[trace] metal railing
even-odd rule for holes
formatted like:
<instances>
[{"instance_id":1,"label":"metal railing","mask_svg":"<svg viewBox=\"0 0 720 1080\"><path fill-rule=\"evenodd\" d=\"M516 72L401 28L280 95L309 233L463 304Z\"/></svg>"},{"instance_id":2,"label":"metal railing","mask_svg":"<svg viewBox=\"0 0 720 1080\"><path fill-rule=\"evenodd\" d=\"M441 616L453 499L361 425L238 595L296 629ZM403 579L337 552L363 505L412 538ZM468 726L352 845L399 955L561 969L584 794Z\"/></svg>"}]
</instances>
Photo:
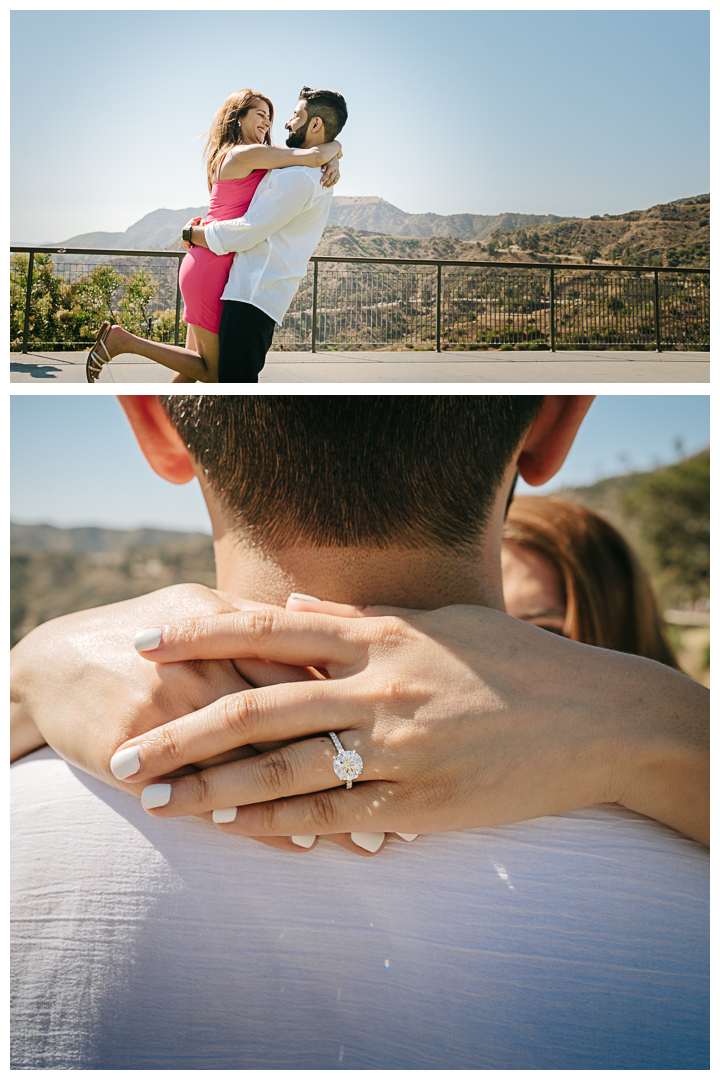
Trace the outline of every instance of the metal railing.
<instances>
[{"instance_id":1,"label":"metal railing","mask_svg":"<svg viewBox=\"0 0 720 1080\"><path fill-rule=\"evenodd\" d=\"M137 292L134 314L145 336L151 336L153 319L161 311L171 311L169 335L177 345L181 337L180 315L182 299L178 285L179 269L186 251L133 250L88 248L32 247L12 245L10 253L29 254L24 285L25 294L21 352L28 353L33 294L33 287L38 285L35 256L43 253L53 257L53 280L40 282L46 289L38 288L38 301L57 283L68 287L85 288L85 307L88 315L97 317L97 325L78 340L66 339L41 343L65 345L91 343L101 320L122 311L128 284L142 274ZM11 272L11 306L13 298L13 277ZM73 256L84 256L83 260L76 260ZM68 298L64 296L60 302L66 302Z\"/></svg>"},{"instance_id":2,"label":"metal railing","mask_svg":"<svg viewBox=\"0 0 720 1080\"><path fill-rule=\"evenodd\" d=\"M405 347L467 349L524 347L532 349L595 348L665 349L669 347L709 347L709 270L703 268L558 264L324 256L312 256L311 265L274 340L275 348L299 350ZM152 321L154 311L165 315L165 332L178 344L181 338L179 268L185 252L11 246L12 253L28 253L21 351L28 351L34 282L34 258L37 253L52 255L55 277L80 289L109 270L119 278L102 280L92 298L97 307L104 298L116 304L122 314L129 283L122 271L134 258L154 284L147 287L143 317ZM174 268L153 274L153 260L173 260ZM71 256L85 255L83 264L72 263ZM174 306L174 325L171 331L168 318ZM102 317L115 317L112 308Z\"/></svg>"}]
</instances>

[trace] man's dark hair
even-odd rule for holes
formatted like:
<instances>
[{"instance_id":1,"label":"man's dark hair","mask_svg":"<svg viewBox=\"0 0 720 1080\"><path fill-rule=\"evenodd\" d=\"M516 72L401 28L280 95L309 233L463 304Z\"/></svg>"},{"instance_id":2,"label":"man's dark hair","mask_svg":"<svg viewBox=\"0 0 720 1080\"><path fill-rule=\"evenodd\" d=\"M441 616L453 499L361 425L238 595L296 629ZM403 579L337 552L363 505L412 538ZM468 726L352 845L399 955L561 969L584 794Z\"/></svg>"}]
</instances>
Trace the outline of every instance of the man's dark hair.
<instances>
[{"instance_id":1,"label":"man's dark hair","mask_svg":"<svg viewBox=\"0 0 720 1080\"><path fill-rule=\"evenodd\" d=\"M323 119L325 133L327 141L335 140L346 123L348 115L345 99L338 93L323 89L313 90L305 85L299 95L299 100L305 100L306 106L307 120L317 117Z\"/></svg>"},{"instance_id":2,"label":"man's dark hair","mask_svg":"<svg viewBox=\"0 0 720 1080\"><path fill-rule=\"evenodd\" d=\"M541 396L278 396L172 395L159 400L213 490L239 527L252 531L258 544L271 548L299 544L339 547L354 546L461 549L475 543L487 519L506 469L544 401Z\"/></svg>"}]
</instances>

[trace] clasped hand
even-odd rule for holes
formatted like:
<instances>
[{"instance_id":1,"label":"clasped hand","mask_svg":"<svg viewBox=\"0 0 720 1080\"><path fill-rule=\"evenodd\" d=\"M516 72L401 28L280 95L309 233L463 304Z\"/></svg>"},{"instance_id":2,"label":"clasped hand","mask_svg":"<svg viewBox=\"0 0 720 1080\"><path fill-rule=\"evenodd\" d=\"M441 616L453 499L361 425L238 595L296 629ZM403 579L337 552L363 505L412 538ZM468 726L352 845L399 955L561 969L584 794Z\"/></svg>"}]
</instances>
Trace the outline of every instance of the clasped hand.
<instances>
[{"instance_id":1,"label":"clasped hand","mask_svg":"<svg viewBox=\"0 0 720 1080\"><path fill-rule=\"evenodd\" d=\"M232 694L126 742L118 750L136 749L137 771L126 781L152 792L143 799L154 816L165 817L237 809L233 820L217 824L223 831L257 837L335 834L354 831L412 834L498 824L587 805L589 784L594 783L592 802L613 801L603 755L597 754L603 734L590 741L572 693L574 656L579 662L586 646L562 641L562 672L558 670L557 639L490 608L455 607L433 612L384 613L387 609L365 610L363 619L339 615L357 611L324 605L340 614L301 614L249 604L244 611L180 621L163 627L161 645L143 655L161 665L205 659L228 659L254 687ZM272 659L299 669L319 669L329 678L259 686L248 665ZM345 750L356 750L364 762L362 778L348 791L331 766L336 751L326 733L337 730ZM155 779L199 761L206 767L158 787ZM481 629L485 641L484 674L477 672L477 636ZM223 759L241 745L261 752L238 760ZM523 647L534 653L534 662L518 670ZM572 775L563 768L569 755L576 763ZM538 762L544 763L545 776L538 782ZM538 668L546 672L545 687L537 677Z\"/></svg>"},{"instance_id":2,"label":"clasped hand","mask_svg":"<svg viewBox=\"0 0 720 1080\"><path fill-rule=\"evenodd\" d=\"M345 834L402 835L493 825L572 810L602 802L618 802L708 844L708 695L705 689L674 670L649 660L571 642L493 610L474 606L425 611L353 608L295 600L287 611L251 603L233 604L203 586L183 585L107 607L63 617L36 628L13 649L13 756L21 756L46 741L69 761L136 797L153 784L167 785L164 803L147 809L157 818L237 809L233 820L215 826L288 850L301 851L289 838L325 836L359 854L365 853ZM337 732L344 748L361 754L364 774L348 791L335 776L329 731ZM162 626L160 646L140 656L131 645L134 630ZM118 780L109 769L116 751L129 750L137 765Z\"/></svg>"}]
</instances>

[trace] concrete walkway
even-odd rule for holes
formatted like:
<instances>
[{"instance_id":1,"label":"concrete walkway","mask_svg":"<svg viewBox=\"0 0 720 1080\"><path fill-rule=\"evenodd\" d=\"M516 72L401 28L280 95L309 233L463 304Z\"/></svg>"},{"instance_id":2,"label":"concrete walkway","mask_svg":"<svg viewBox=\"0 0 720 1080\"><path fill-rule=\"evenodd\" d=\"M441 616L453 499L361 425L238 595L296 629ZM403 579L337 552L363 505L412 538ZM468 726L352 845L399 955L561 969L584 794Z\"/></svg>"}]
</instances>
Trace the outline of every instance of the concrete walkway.
<instances>
[{"instance_id":1,"label":"concrete walkway","mask_svg":"<svg viewBox=\"0 0 720 1080\"><path fill-rule=\"evenodd\" d=\"M352 352L270 352L260 383L549 383L708 383L710 374L710 353L669 352L662 354L628 351L499 352ZM87 384L85 377L86 353L43 352L27 354L11 353L10 382L31 382L46 387L55 382ZM117 357L103 372L99 381L102 385L137 383L162 384L170 381L174 373L151 362L127 354Z\"/></svg>"}]
</instances>

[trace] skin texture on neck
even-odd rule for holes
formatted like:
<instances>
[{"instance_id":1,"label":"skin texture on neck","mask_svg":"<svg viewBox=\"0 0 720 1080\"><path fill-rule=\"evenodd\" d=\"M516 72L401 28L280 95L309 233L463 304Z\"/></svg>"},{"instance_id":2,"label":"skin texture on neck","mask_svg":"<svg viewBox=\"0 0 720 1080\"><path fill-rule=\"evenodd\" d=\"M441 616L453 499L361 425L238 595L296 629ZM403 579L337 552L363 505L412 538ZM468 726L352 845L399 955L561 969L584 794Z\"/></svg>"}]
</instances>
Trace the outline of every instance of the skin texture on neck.
<instances>
[{"instance_id":1,"label":"skin texture on neck","mask_svg":"<svg viewBox=\"0 0 720 1080\"><path fill-rule=\"evenodd\" d=\"M469 551L459 552L432 549L400 550L311 549L307 546L270 551L239 528L215 497L211 487L156 396L132 395L118 398L153 469L171 483L184 484L197 477L201 484L213 526L219 589L232 598L245 597L259 602L284 604L290 592L297 591L338 602L433 608L440 604L474 603L503 610L500 558L503 520L516 471L532 486L544 483L558 472L593 397L558 395L545 396L540 410L508 466L483 531Z\"/></svg>"},{"instance_id":2,"label":"skin texture on neck","mask_svg":"<svg viewBox=\"0 0 720 1080\"><path fill-rule=\"evenodd\" d=\"M500 552L503 514L514 472L513 465L499 492L487 528L470 550L459 552L433 548L412 549L355 547L343 548L302 545L269 550L232 522L212 491L200 476L213 527L218 590L232 600L246 599L283 606L292 591L354 605L380 605L432 609L452 604L475 604L504 610L501 579Z\"/></svg>"}]
</instances>

